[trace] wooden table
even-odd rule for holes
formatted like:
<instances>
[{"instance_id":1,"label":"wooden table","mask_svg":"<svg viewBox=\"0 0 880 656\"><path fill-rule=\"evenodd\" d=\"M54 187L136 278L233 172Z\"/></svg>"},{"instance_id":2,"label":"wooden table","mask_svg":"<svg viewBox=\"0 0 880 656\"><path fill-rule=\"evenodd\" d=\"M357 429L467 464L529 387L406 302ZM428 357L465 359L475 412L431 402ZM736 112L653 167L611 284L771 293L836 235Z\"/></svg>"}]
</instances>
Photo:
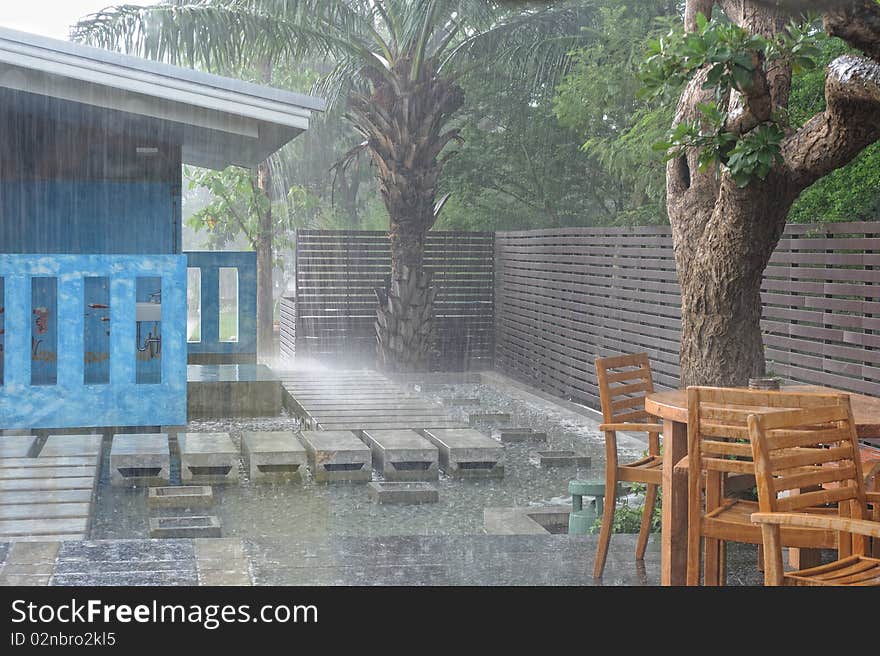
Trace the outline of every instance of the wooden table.
<instances>
[{"instance_id":1,"label":"wooden table","mask_svg":"<svg viewBox=\"0 0 880 656\"><path fill-rule=\"evenodd\" d=\"M687 390L680 389L646 395L645 408L648 413L662 419L663 427L662 522L661 535L661 585L684 585L686 580L687 546L687 473L680 470L676 472L674 467L687 453ZM783 386L783 391L806 392L844 393L849 394L858 436L862 438L880 438L880 399L819 386L805 385Z\"/></svg>"}]
</instances>

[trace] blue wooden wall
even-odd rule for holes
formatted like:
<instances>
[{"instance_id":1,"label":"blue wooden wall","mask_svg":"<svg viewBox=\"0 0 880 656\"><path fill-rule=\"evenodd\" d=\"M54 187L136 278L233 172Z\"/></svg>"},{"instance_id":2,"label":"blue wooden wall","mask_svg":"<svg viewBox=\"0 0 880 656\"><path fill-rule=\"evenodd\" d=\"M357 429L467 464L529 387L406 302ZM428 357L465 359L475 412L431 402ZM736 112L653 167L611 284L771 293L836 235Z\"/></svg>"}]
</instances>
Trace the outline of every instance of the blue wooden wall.
<instances>
[{"instance_id":1,"label":"blue wooden wall","mask_svg":"<svg viewBox=\"0 0 880 656\"><path fill-rule=\"evenodd\" d=\"M192 354L256 354L256 291L257 287L256 272L256 252L199 251L186 252L188 267L201 269L201 341L188 343L188 351ZM220 342L219 337L219 318L220 310L219 287L219 270L226 267L238 269L238 342Z\"/></svg>"},{"instance_id":2,"label":"blue wooden wall","mask_svg":"<svg viewBox=\"0 0 880 656\"><path fill-rule=\"evenodd\" d=\"M56 253L171 254L180 252L180 199L176 185L166 182L54 181L9 181L0 183L0 251L7 253Z\"/></svg>"}]
</instances>

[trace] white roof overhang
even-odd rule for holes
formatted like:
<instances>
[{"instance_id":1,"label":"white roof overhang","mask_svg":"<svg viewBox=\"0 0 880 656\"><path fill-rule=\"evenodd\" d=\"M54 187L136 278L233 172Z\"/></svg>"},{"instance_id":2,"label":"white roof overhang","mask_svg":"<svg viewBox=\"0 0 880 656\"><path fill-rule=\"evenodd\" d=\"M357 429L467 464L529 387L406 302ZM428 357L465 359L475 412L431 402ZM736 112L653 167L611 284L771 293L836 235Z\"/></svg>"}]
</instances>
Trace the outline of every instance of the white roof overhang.
<instances>
[{"instance_id":1,"label":"white roof overhang","mask_svg":"<svg viewBox=\"0 0 880 656\"><path fill-rule=\"evenodd\" d=\"M182 148L184 163L211 168L222 168L229 165L255 166L307 128L312 111L322 111L325 105L322 99L294 93L90 47L0 28L0 88L42 96L142 118L150 124L165 123L162 127L176 135Z\"/></svg>"}]
</instances>

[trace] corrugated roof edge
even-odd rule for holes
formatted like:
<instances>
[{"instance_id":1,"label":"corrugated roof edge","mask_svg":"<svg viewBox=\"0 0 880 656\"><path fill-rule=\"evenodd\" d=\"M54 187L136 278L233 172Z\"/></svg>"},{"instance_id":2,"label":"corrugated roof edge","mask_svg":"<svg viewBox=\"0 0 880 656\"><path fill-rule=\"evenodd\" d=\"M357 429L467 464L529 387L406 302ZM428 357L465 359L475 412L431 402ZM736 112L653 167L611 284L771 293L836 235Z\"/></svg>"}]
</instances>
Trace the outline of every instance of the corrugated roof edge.
<instances>
[{"instance_id":1,"label":"corrugated roof edge","mask_svg":"<svg viewBox=\"0 0 880 656\"><path fill-rule=\"evenodd\" d=\"M326 109L326 102L321 98L288 91L155 61L94 47L13 30L8 28L0 27L0 41L13 42L115 66L183 80L255 97L293 105L312 110L319 111Z\"/></svg>"}]
</instances>

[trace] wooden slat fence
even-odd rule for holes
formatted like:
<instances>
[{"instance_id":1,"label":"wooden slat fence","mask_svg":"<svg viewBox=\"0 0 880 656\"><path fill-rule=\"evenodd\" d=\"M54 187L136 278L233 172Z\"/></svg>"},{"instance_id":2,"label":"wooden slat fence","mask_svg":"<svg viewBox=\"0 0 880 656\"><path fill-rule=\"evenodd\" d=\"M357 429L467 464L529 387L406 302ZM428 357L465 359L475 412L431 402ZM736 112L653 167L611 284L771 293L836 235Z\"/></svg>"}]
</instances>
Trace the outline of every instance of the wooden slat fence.
<instances>
[{"instance_id":1,"label":"wooden slat fence","mask_svg":"<svg viewBox=\"0 0 880 656\"><path fill-rule=\"evenodd\" d=\"M496 335L495 368L548 392L598 407L594 357L642 350L649 353L659 387L677 387L680 328L680 290L676 278L669 227L573 228L496 233ZM840 224L789 226L771 261L763 285L765 346L770 371L789 380L829 385L851 391L880 396L880 223L846 223Z\"/></svg>"},{"instance_id":2,"label":"wooden slat fence","mask_svg":"<svg viewBox=\"0 0 880 656\"><path fill-rule=\"evenodd\" d=\"M387 234L379 231L328 231L302 230L297 232L296 249L296 291L294 303L282 304L282 353L290 356L291 343L296 354L320 358L344 358L347 362L358 361L371 362L375 360L375 288L384 287L385 276L390 272L390 249ZM425 262L439 291L435 304L436 323L435 362L438 369L490 368L494 344L494 234L490 232L430 232L426 244ZM295 329L283 325L295 318Z\"/></svg>"}]
</instances>

